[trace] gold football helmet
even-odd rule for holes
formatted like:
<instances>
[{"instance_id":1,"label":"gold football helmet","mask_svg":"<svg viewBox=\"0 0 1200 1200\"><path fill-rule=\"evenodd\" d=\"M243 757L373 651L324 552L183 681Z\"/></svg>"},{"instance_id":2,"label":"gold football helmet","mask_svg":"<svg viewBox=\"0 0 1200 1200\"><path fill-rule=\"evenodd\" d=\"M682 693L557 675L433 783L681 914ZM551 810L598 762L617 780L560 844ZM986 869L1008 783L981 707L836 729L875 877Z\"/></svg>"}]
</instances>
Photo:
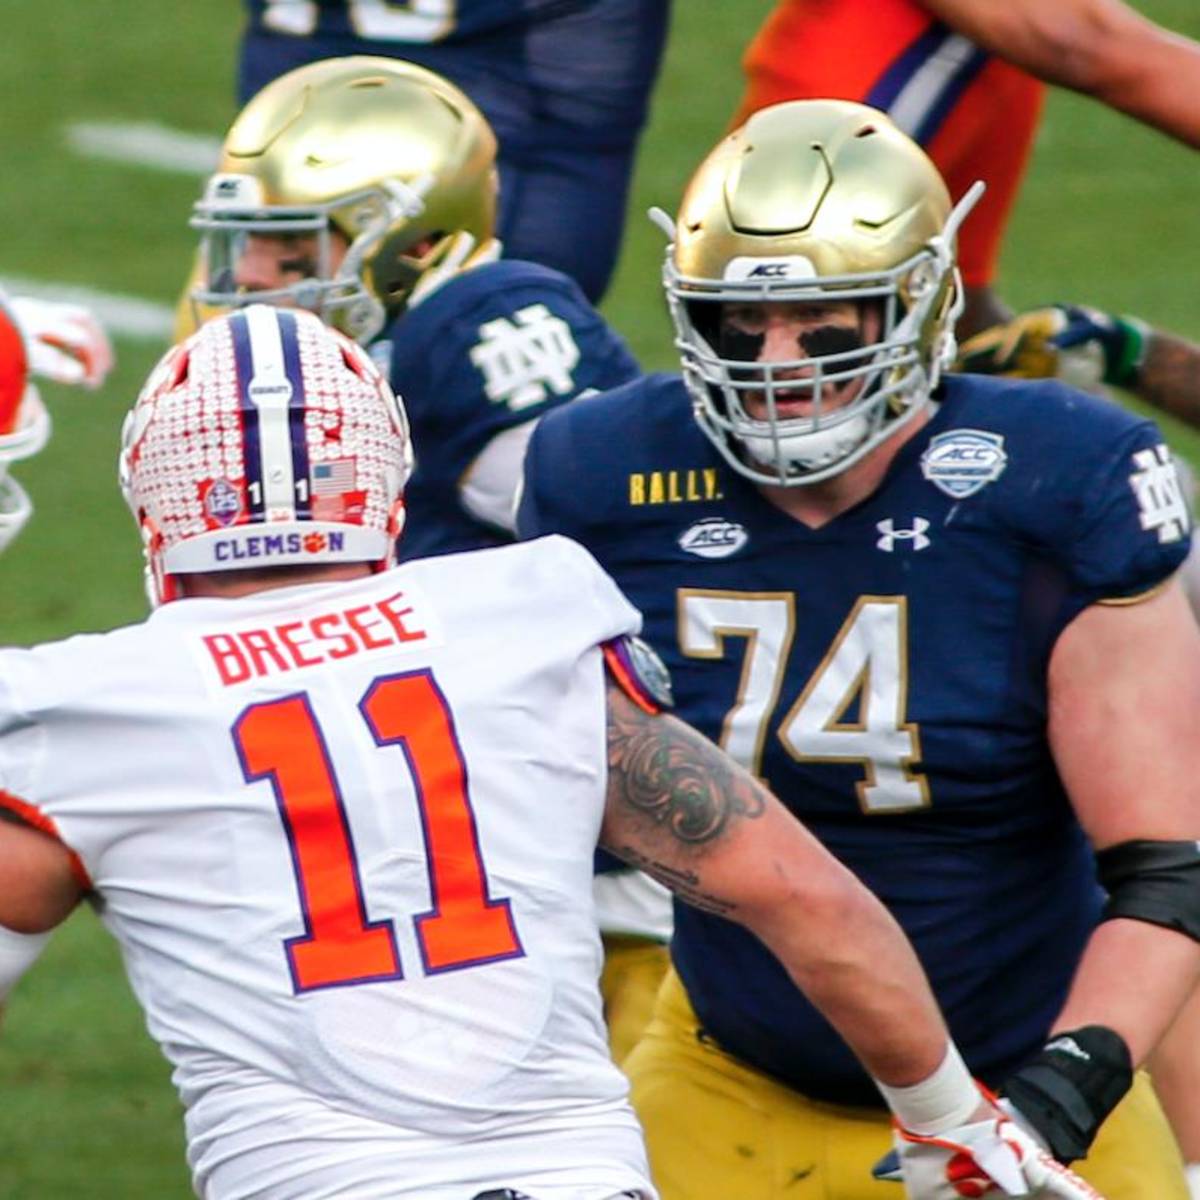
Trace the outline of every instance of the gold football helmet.
<instances>
[{"instance_id":1,"label":"gold football helmet","mask_svg":"<svg viewBox=\"0 0 1200 1200\"><path fill-rule=\"evenodd\" d=\"M402 310L420 284L496 254L493 232L496 197L495 136L482 114L460 89L429 70L392 58L355 56L309 63L278 78L249 101L228 132L216 173L209 180L190 223L202 233L200 282L191 293L198 314L258 302L300 306L312 310L362 343L378 333L388 316ZM237 276L244 255L253 238L282 238L305 250L295 255L300 282L274 288L247 286Z\"/></svg>"},{"instance_id":2,"label":"gold football helmet","mask_svg":"<svg viewBox=\"0 0 1200 1200\"><path fill-rule=\"evenodd\" d=\"M652 214L671 238L664 270L664 283L687 384L701 428L733 467L756 482L791 486L817 482L845 470L925 406L942 370L954 357L953 325L963 303L954 258L954 233L983 188L977 183L953 212L945 185L929 157L881 112L849 101L804 100L782 103L759 111L709 153L689 183L675 223L659 211ZM721 305L773 302L826 306L837 300L857 305L859 333L849 338L801 339L796 359L786 362L754 362L757 353L722 354ZM781 417L776 395L807 400L803 417ZM821 401L831 385L853 397L838 407ZM751 417L744 402L752 396L764 417ZM879 314L867 324L861 315L870 306Z\"/></svg>"}]
</instances>

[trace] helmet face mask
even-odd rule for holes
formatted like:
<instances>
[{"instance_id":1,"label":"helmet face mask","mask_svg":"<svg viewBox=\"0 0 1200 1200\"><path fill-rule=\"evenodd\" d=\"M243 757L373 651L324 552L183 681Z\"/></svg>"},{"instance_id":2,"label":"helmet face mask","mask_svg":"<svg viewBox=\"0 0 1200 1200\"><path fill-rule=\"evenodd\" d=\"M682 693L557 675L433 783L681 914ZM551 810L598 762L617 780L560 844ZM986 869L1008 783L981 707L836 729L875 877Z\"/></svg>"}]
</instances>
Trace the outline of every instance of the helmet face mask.
<instances>
[{"instance_id":1,"label":"helmet face mask","mask_svg":"<svg viewBox=\"0 0 1200 1200\"><path fill-rule=\"evenodd\" d=\"M311 63L280 77L251 100L228 133L219 167L194 210L191 226L201 232L202 283L191 293L196 316L258 302L307 308L361 343L375 337L390 316L402 311L422 279L455 246L460 263L475 249L492 245L496 193L495 138L484 118L462 92L436 74L399 60L359 56ZM307 240L311 272L260 283L241 268L250 238Z\"/></svg>"},{"instance_id":2,"label":"helmet face mask","mask_svg":"<svg viewBox=\"0 0 1200 1200\"><path fill-rule=\"evenodd\" d=\"M197 334L169 352L153 372L124 424L120 462L120 485L141 532L146 553L148 591L154 605L177 597L179 575L271 567L363 562L379 569L392 565L403 520L403 491L411 466L411 446L403 407L363 350L310 314L257 305L208 321Z\"/></svg>"},{"instance_id":3,"label":"helmet face mask","mask_svg":"<svg viewBox=\"0 0 1200 1200\"><path fill-rule=\"evenodd\" d=\"M710 153L688 186L667 255L663 278L685 380L700 427L732 467L759 484L797 486L821 482L852 466L923 410L954 348L952 329L962 301L947 233L956 228L944 184L922 151L878 112L861 105L830 101L796 101L763 109ZM787 360L747 361L754 344L734 339L740 358L721 335L722 314L750 307L767 312L785 307L805 330L804 308L857 312L857 319L823 328L815 316Z\"/></svg>"}]
</instances>

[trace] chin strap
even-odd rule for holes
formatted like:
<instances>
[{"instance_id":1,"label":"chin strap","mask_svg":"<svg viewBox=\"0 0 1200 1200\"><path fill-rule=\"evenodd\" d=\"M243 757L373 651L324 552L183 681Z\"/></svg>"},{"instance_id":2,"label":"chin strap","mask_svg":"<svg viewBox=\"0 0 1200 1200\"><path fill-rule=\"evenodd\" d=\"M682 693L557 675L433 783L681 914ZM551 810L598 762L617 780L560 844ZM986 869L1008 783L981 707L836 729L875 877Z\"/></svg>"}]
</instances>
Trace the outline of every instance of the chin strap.
<instances>
[{"instance_id":1,"label":"chin strap","mask_svg":"<svg viewBox=\"0 0 1200 1200\"><path fill-rule=\"evenodd\" d=\"M442 255L437 264L423 274L408 298L407 307L409 311L426 299L451 279L464 272L499 259L503 246L496 238L489 239L477 246L475 237L467 231L460 231L448 238Z\"/></svg>"}]
</instances>

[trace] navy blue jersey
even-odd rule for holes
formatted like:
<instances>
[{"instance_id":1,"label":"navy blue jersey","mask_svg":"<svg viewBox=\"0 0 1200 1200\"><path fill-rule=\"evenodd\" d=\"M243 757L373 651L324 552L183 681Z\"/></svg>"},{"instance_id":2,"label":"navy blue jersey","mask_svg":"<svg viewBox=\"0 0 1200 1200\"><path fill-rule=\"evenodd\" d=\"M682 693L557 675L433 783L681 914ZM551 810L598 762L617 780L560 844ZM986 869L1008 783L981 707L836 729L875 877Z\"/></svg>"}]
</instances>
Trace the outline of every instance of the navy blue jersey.
<instances>
[{"instance_id":1,"label":"navy blue jersey","mask_svg":"<svg viewBox=\"0 0 1200 1200\"><path fill-rule=\"evenodd\" d=\"M370 0L318 0L317 4L300 5L294 0L246 0L250 29L294 35L301 33L320 38L339 38L380 42L389 49L373 53L389 53L396 42L423 43L465 39L506 27L519 26L589 7L595 0L423 0L415 12L409 4L381 5ZM307 7L308 12L296 12Z\"/></svg>"},{"instance_id":2,"label":"navy blue jersey","mask_svg":"<svg viewBox=\"0 0 1200 1200\"><path fill-rule=\"evenodd\" d=\"M500 189L497 231L511 257L545 263L574 277L593 302L603 295L619 252L635 144L645 120L667 33L669 0L425 0L418 6L337 0L305 5L293 0L248 0L248 21L240 47L238 94L243 103L278 75L319 59L356 54L403 58L437 72L456 84L479 106L498 136Z\"/></svg>"},{"instance_id":3,"label":"navy blue jersey","mask_svg":"<svg viewBox=\"0 0 1200 1200\"><path fill-rule=\"evenodd\" d=\"M636 377L640 369L625 345L567 276L536 264L503 260L474 268L452 279L394 322L383 338L391 347L372 346L373 357L390 357L389 380L403 399L411 422L416 468L404 494L410 518L400 544L400 557L404 560L509 542L512 536L475 518L463 508L458 488L461 478L491 438L587 391L609 389Z\"/></svg>"},{"instance_id":4,"label":"navy blue jersey","mask_svg":"<svg viewBox=\"0 0 1200 1200\"><path fill-rule=\"evenodd\" d=\"M795 814L889 906L915 945L957 1041L974 1073L993 1083L1043 1042L1100 908L1091 853L1064 793L1045 738L1047 660L1059 633L1086 605L1145 593L1177 568L1189 548L1188 518L1156 427L1112 405L1055 384L951 376L933 418L902 447L877 491L817 530L788 517L722 461L692 420L687 392L675 377L654 376L550 415L529 447L520 534L563 532L587 545L646 617L645 634L672 669L678 712L762 776ZM857 1061L753 935L719 918L679 905L673 956L702 1024L727 1050L809 1095L839 1103L881 1103Z\"/></svg>"}]
</instances>

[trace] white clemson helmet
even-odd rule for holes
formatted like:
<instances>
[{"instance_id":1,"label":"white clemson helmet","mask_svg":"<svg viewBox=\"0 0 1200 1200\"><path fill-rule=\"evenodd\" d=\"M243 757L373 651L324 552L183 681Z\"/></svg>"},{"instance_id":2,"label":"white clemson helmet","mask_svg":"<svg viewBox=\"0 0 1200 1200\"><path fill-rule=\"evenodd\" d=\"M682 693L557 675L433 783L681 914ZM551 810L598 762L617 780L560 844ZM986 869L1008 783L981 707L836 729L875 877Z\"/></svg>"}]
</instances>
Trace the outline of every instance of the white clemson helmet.
<instances>
[{"instance_id":1,"label":"white clemson helmet","mask_svg":"<svg viewBox=\"0 0 1200 1200\"><path fill-rule=\"evenodd\" d=\"M32 512L32 505L26 492L8 473L9 464L33 455L45 445L50 433L50 420L36 387L30 380L29 351L17 319L6 297L0 292L0 552L8 545L26 523Z\"/></svg>"},{"instance_id":2,"label":"white clemson helmet","mask_svg":"<svg viewBox=\"0 0 1200 1200\"><path fill-rule=\"evenodd\" d=\"M180 575L287 566L366 562L381 570L392 565L404 518L403 491L412 466L411 439L402 403L364 351L313 314L258 304L215 318L161 359L125 420L119 469L122 491L142 534L147 566L147 589L152 605L175 599Z\"/></svg>"}]
</instances>

